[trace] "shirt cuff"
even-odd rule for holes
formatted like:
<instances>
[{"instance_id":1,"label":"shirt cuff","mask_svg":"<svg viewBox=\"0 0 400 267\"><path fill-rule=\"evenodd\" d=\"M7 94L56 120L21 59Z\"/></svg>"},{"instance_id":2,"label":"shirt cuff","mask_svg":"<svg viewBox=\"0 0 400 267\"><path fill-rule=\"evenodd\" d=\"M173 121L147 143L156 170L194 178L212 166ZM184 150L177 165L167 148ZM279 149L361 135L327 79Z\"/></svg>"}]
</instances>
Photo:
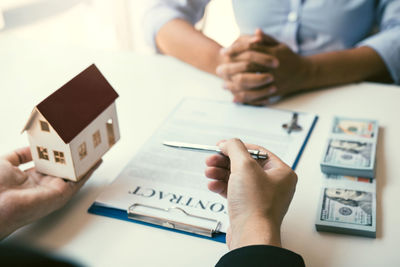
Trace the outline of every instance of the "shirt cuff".
<instances>
[{"instance_id":1,"label":"shirt cuff","mask_svg":"<svg viewBox=\"0 0 400 267\"><path fill-rule=\"evenodd\" d=\"M299 266L304 267L305 265L303 260L301 256L291 251L278 247L266 245L253 245L236 249L229 252L222 257L216 265L216 267L220 267L249 266L261 266L265 267L272 266L290 266L295 267Z\"/></svg>"},{"instance_id":2,"label":"shirt cuff","mask_svg":"<svg viewBox=\"0 0 400 267\"><path fill-rule=\"evenodd\" d=\"M380 32L360 42L357 46L367 46L373 48L377 52L384 62L393 80L396 84L400 84L400 31L400 27L395 27L390 29Z\"/></svg>"}]
</instances>

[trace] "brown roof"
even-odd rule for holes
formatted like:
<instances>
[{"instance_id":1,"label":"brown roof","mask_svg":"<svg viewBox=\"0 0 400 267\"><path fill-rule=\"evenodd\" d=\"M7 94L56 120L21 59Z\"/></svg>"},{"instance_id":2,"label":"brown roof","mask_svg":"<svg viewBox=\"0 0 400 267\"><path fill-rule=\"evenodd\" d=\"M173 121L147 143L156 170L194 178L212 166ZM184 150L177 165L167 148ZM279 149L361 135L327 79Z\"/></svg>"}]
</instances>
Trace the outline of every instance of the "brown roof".
<instances>
[{"instance_id":1,"label":"brown roof","mask_svg":"<svg viewBox=\"0 0 400 267\"><path fill-rule=\"evenodd\" d=\"M93 64L37 105L37 108L40 112L47 120L66 144L73 139L88 125L109 106L114 102L118 95L96 66Z\"/></svg>"}]
</instances>

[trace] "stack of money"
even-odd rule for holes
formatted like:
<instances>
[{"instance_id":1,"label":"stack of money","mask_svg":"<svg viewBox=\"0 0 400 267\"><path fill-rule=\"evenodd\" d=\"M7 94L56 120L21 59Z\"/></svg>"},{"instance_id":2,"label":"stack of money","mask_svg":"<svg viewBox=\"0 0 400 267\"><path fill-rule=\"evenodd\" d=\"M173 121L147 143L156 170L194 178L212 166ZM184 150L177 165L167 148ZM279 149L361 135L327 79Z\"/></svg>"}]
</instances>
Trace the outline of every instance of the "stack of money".
<instances>
[{"instance_id":1,"label":"stack of money","mask_svg":"<svg viewBox=\"0 0 400 267\"><path fill-rule=\"evenodd\" d=\"M374 178L375 174L377 137L378 135L378 122L374 120L356 119L352 119L339 117L335 117L334 120L330 138L328 140L326 148L321 164L321 171L327 174L339 174L353 176Z\"/></svg>"},{"instance_id":2,"label":"stack of money","mask_svg":"<svg viewBox=\"0 0 400 267\"><path fill-rule=\"evenodd\" d=\"M376 238L376 180L372 178L364 178L336 175L325 175L317 212L316 227L317 231L322 231L370 237Z\"/></svg>"}]
</instances>

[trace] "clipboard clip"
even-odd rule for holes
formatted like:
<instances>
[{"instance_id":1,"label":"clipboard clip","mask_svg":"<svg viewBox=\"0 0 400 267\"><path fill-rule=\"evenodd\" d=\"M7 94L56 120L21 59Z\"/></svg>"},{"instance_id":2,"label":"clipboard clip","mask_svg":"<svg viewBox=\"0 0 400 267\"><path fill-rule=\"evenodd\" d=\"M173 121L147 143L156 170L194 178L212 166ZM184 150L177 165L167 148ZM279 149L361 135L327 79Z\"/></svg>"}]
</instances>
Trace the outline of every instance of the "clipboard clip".
<instances>
[{"instance_id":1,"label":"clipboard clip","mask_svg":"<svg viewBox=\"0 0 400 267\"><path fill-rule=\"evenodd\" d=\"M177 207L162 208L138 203L136 203L127 208L127 214L129 219L136 220L165 227L167 228L179 230L196 234L209 237L212 237L214 233L218 233L221 226L221 222L217 220L195 215L187 213L184 209Z\"/></svg>"},{"instance_id":2,"label":"clipboard clip","mask_svg":"<svg viewBox=\"0 0 400 267\"><path fill-rule=\"evenodd\" d=\"M302 128L298 123L298 114L299 113L295 112L292 114L292 118L290 122L282 125L282 128L286 130L289 135L292 131L301 131L302 129Z\"/></svg>"}]
</instances>

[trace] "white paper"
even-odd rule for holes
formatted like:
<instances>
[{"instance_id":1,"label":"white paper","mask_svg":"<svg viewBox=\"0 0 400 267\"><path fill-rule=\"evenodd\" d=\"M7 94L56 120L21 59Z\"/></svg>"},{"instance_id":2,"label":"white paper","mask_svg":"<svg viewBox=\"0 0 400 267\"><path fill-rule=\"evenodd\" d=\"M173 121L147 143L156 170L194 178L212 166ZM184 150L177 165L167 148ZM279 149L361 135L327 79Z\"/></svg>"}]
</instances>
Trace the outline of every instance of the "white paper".
<instances>
[{"instance_id":1,"label":"white paper","mask_svg":"<svg viewBox=\"0 0 400 267\"><path fill-rule=\"evenodd\" d=\"M228 225L227 207L225 199L207 189L208 179L204 176L205 160L209 153L168 147L161 144L165 141L174 141L208 145L214 145L222 139L239 138L246 143L258 144L270 150L284 160L289 166L293 165L315 119L315 115L299 113L298 124L302 126L303 130L289 134L282 128L282 124L290 122L293 112L259 107L253 107L224 102L190 99L185 99L133 158L114 182L99 197L95 202L98 204L125 210L134 203L139 203L164 208L174 206L182 208L188 213L221 221L221 231L226 232Z\"/></svg>"}]
</instances>

